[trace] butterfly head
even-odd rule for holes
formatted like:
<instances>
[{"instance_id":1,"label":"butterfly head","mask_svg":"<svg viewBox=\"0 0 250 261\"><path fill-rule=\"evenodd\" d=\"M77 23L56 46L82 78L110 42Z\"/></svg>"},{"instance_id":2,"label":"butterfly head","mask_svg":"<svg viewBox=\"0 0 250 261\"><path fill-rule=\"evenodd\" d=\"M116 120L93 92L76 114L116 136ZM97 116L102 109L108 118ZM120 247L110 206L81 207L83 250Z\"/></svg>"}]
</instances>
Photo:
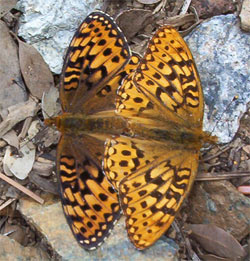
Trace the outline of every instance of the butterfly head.
<instances>
[{"instance_id":1,"label":"butterfly head","mask_svg":"<svg viewBox=\"0 0 250 261\"><path fill-rule=\"evenodd\" d=\"M52 118L48 118L44 120L44 124L48 126L56 126L59 130L60 128L60 118L58 117L50 117Z\"/></svg>"}]
</instances>

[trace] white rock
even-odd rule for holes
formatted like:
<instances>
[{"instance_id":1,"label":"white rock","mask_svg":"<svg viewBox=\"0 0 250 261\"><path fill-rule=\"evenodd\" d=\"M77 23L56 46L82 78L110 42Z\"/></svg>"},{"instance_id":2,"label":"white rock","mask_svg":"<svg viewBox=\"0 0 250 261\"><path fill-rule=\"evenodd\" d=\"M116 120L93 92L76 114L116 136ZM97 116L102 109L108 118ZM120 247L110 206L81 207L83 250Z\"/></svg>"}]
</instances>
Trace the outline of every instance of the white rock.
<instances>
[{"instance_id":1,"label":"white rock","mask_svg":"<svg viewBox=\"0 0 250 261\"><path fill-rule=\"evenodd\" d=\"M79 0L70 0L66 1L62 0L20 0L17 5L17 8L21 10L23 13L20 20L20 26L18 31L18 35L24 38L27 42L35 47L41 54L53 73L59 74L61 71L65 50L68 46L71 39L76 29L89 13L101 7L101 0L87 0L83 1Z\"/></svg>"}]
</instances>

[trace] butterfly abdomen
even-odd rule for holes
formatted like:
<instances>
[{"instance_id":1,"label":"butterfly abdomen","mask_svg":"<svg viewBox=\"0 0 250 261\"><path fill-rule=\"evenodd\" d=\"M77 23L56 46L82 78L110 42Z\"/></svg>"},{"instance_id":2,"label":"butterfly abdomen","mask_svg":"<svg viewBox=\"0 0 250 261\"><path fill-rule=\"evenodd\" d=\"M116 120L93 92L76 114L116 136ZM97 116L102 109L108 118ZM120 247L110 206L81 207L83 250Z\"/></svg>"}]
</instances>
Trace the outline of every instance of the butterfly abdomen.
<instances>
[{"instance_id":1,"label":"butterfly abdomen","mask_svg":"<svg viewBox=\"0 0 250 261\"><path fill-rule=\"evenodd\" d=\"M203 143L204 135L201 129L200 128L194 129L187 129L182 126L178 126L173 123L172 126L169 123L166 128L162 128L151 126L146 126L139 123L134 123L130 126L131 130L132 128L133 136L138 138L152 140L160 142L169 142L173 144L172 146L176 148L177 147L183 147L184 144L186 149L198 148L199 149Z\"/></svg>"}]
</instances>

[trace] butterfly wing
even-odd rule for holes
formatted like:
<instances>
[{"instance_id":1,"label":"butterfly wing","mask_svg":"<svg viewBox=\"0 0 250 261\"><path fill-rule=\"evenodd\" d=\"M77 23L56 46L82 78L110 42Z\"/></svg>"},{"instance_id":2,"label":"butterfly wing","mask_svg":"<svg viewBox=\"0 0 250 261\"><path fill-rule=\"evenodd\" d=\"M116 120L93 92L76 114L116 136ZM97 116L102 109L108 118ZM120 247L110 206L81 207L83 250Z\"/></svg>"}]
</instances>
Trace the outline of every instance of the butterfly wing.
<instances>
[{"instance_id":1,"label":"butterfly wing","mask_svg":"<svg viewBox=\"0 0 250 261\"><path fill-rule=\"evenodd\" d=\"M116 24L111 17L101 12L93 12L83 22L75 34L71 42L65 58L64 67L62 73L62 83L60 87L60 95L63 111L68 112L83 112L88 115L88 101L106 85L113 77L118 72L122 69L129 60L130 56L130 49L124 36Z\"/></svg>"},{"instance_id":2,"label":"butterfly wing","mask_svg":"<svg viewBox=\"0 0 250 261\"><path fill-rule=\"evenodd\" d=\"M173 28L169 26L162 26L156 33L151 40L144 56L137 70L134 78L134 82L139 90L160 109L167 121L171 120L172 121L185 126L195 128L202 128L203 112L203 94L198 72L196 68L194 60L188 46L178 32Z\"/></svg>"},{"instance_id":3,"label":"butterfly wing","mask_svg":"<svg viewBox=\"0 0 250 261\"><path fill-rule=\"evenodd\" d=\"M195 176L197 172L199 151L191 150L188 153L178 146L155 141L142 140L130 137L120 136L120 137L107 141L105 154L106 160L106 167L110 170L108 173L114 187L119 190L119 195L122 208L126 218L126 224L128 235L132 243L139 249L143 249L151 245L168 229L187 194L190 190Z\"/></svg>"},{"instance_id":4,"label":"butterfly wing","mask_svg":"<svg viewBox=\"0 0 250 261\"><path fill-rule=\"evenodd\" d=\"M88 136L83 139L73 138L67 135L62 135L61 139L58 145L57 154L57 170L59 181L61 198L64 212L71 229L73 233L80 245L87 249L94 249L103 242L108 235L113 226L114 222L120 217L120 207L117 195L112 187L102 173L100 157L103 149L103 141ZM95 150L92 149L95 145Z\"/></svg>"},{"instance_id":5,"label":"butterfly wing","mask_svg":"<svg viewBox=\"0 0 250 261\"><path fill-rule=\"evenodd\" d=\"M104 142L108 135L94 132L79 136L62 135L61 139L58 145L57 152L57 170L60 188L63 209L69 225L73 233L80 245L87 249L93 249L102 243L104 239L108 236L109 232L113 227L113 225L120 216L120 209L117 195L105 176L102 171L101 162L104 151ZM130 71L134 70L139 60L139 55L133 55L130 61L120 73L116 76L95 95L95 102L92 103L97 106L96 111L100 111L107 115L102 110L114 107L114 94L122 80ZM107 89L112 91L106 93Z\"/></svg>"},{"instance_id":6,"label":"butterfly wing","mask_svg":"<svg viewBox=\"0 0 250 261\"><path fill-rule=\"evenodd\" d=\"M117 89L122 80L130 71L134 70L139 61L139 56L133 55L130 59L130 51L127 43L122 33L113 20L106 14L100 12L96 12L89 15L80 26L72 40L66 56L62 76L60 90L60 95L63 111L71 113L82 113L83 117L95 116L97 112L104 117L112 119L114 115L114 97ZM80 245L87 249L93 249L100 245L107 236L113 225L120 215L120 208L118 199L113 189L102 172L101 161L104 148L104 142L107 136L103 134L101 129L92 131L88 130L81 132L74 125L74 129L70 135L63 132L57 150L57 170L63 209L69 225L73 233Z\"/></svg>"},{"instance_id":7,"label":"butterfly wing","mask_svg":"<svg viewBox=\"0 0 250 261\"><path fill-rule=\"evenodd\" d=\"M130 125L132 137L121 136L107 141L105 149L103 166L105 173L112 184L118 190L122 208L126 218L126 224L129 238L138 249L143 249L153 244L170 226L181 204L189 192L197 171L199 152L201 145L199 138L202 134L203 104L203 97L199 77L190 51L180 35L172 27L164 26L158 30L151 40L147 50L136 71L127 78L119 89L116 110L117 114L127 119Z\"/></svg>"},{"instance_id":8,"label":"butterfly wing","mask_svg":"<svg viewBox=\"0 0 250 261\"><path fill-rule=\"evenodd\" d=\"M102 87L96 92L94 97L86 101L84 105L87 111L87 114L92 114L92 115L99 112L103 112L112 110L113 114L114 113L115 105L116 93L118 88L122 83L123 79L125 79L131 72L135 70L139 63L141 57L137 54L133 53L129 61L122 70L117 73L109 82Z\"/></svg>"}]
</instances>

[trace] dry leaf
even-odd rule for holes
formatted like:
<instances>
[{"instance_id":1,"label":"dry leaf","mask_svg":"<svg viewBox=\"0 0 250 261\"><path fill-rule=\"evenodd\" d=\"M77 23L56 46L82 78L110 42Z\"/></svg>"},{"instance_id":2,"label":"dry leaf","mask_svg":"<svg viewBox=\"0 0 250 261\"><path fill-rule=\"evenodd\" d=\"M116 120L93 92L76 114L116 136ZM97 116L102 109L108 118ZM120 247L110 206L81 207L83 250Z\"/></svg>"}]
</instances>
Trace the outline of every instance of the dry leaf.
<instances>
[{"instance_id":1,"label":"dry leaf","mask_svg":"<svg viewBox=\"0 0 250 261\"><path fill-rule=\"evenodd\" d=\"M147 4L145 5L150 4L154 4L159 2L163 0L138 0L136 1L142 4Z\"/></svg>"},{"instance_id":2,"label":"dry leaf","mask_svg":"<svg viewBox=\"0 0 250 261\"><path fill-rule=\"evenodd\" d=\"M3 139L10 145L16 148L17 149L19 149L19 141L15 131L13 130L11 130L8 132L4 135L3 135L2 139Z\"/></svg>"},{"instance_id":3,"label":"dry leaf","mask_svg":"<svg viewBox=\"0 0 250 261\"><path fill-rule=\"evenodd\" d=\"M31 170L35 159L35 148L31 148L26 144L24 143L20 145L20 156L13 155L11 149L7 147L3 161L4 168L5 172L9 174L10 172L17 177L17 178L22 180L26 178Z\"/></svg>"},{"instance_id":4,"label":"dry leaf","mask_svg":"<svg viewBox=\"0 0 250 261\"><path fill-rule=\"evenodd\" d=\"M39 175L32 171L29 177L30 181L38 186L38 187L44 191L51 193L55 195L59 195L58 186L56 183L49 180L45 178L40 177Z\"/></svg>"},{"instance_id":5,"label":"dry leaf","mask_svg":"<svg viewBox=\"0 0 250 261\"><path fill-rule=\"evenodd\" d=\"M30 99L29 101L17 104L17 105L10 106L7 111L9 111L8 112L7 116L5 116L3 121L0 124L0 138L15 126L16 124L25 119L28 117L33 117L36 112L38 108L38 106L36 102L34 100ZM1 115L3 117L2 112Z\"/></svg>"},{"instance_id":6,"label":"dry leaf","mask_svg":"<svg viewBox=\"0 0 250 261\"><path fill-rule=\"evenodd\" d=\"M59 92L58 88L52 87L46 92L44 92L42 99L42 111L44 119L48 118L49 117L54 117L58 115L61 110L61 107L59 101L58 103L59 97Z\"/></svg>"},{"instance_id":7,"label":"dry leaf","mask_svg":"<svg viewBox=\"0 0 250 261\"><path fill-rule=\"evenodd\" d=\"M9 166L9 155L10 155L12 151L11 152L11 148L12 147L8 146L5 152L5 155L3 159L3 168L4 172L6 175L11 177L12 175L13 177L13 174L11 170L10 170L8 166Z\"/></svg>"},{"instance_id":8,"label":"dry leaf","mask_svg":"<svg viewBox=\"0 0 250 261\"><path fill-rule=\"evenodd\" d=\"M40 130L39 128L40 124L39 120L36 120L32 121L32 122L28 130L28 140L30 140L34 138Z\"/></svg>"},{"instance_id":9,"label":"dry leaf","mask_svg":"<svg viewBox=\"0 0 250 261\"><path fill-rule=\"evenodd\" d=\"M248 154L250 154L250 145L245 145L247 146L243 146L242 149Z\"/></svg>"},{"instance_id":10,"label":"dry leaf","mask_svg":"<svg viewBox=\"0 0 250 261\"><path fill-rule=\"evenodd\" d=\"M220 257L232 258L243 258L246 254L243 248L235 238L227 232L220 228L214 225L210 224L196 224L192 225L190 224L185 227L189 230L191 230L191 237L197 241L205 250L211 253Z\"/></svg>"},{"instance_id":11,"label":"dry leaf","mask_svg":"<svg viewBox=\"0 0 250 261\"><path fill-rule=\"evenodd\" d=\"M20 66L23 77L27 87L30 91L32 95L40 99L42 98L43 92L48 91L54 84L53 76L48 66L38 51L34 47L23 42L17 38L19 45L19 54Z\"/></svg>"},{"instance_id":12,"label":"dry leaf","mask_svg":"<svg viewBox=\"0 0 250 261\"><path fill-rule=\"evenodd\" d=\"M220 257L210 254L203 255L199 254L199 257L202 258L203 261L232 261L232 259L230 258Z\"/></svg>"},{"instance_id":13,"label":"dry leaf","mask_svg":"<svg viewBox=\"0 0 250 261\"><path fill-rule=\"evenodd\" d=\"M131 10L127 10L118 15L117 19L116 17L116 22L119 26L126 37L129 40L148 24L152 22L152 12L149 10L137 9L133 9Z\"/></svg>"},{"instance_id":14,"label":"dry leaf","mask_svg":"<svg viewBox=\"0 0 250 261\"><path fill-rule=\"evenodd\" d=\"M12 9L16 6L17 0L0 0L0 18L4 16L6 14Z\"/></svg>"},{"instance_id":15,"label":"dry leaf","mask_svg":"<svg viewBox=\"0 0 250 261\"><path fill-rule=\"evenodd\" d=\"M4 22L0 21L0 77L1 81L0 96L0 110L8 108L10 106L26 100L27 97L24 84L22 81L21 71L20 70L17 52L17 47L14 41L9 33L9 29Z\"/></svg>"},{"instance_id":16,"label":"dry leaf","mask_svg":"<svg viewBox=\"0 0 250 261\"><path fill-rule=\"evenodd\" d=\"M50 161L48 163L42 162L44 163L36 161L33 166L32 171L39 174L41 176L47 177L51 175L53 168L54 170L54 164L55 166L54 162Z\"/></svg>"}]
</instances>

